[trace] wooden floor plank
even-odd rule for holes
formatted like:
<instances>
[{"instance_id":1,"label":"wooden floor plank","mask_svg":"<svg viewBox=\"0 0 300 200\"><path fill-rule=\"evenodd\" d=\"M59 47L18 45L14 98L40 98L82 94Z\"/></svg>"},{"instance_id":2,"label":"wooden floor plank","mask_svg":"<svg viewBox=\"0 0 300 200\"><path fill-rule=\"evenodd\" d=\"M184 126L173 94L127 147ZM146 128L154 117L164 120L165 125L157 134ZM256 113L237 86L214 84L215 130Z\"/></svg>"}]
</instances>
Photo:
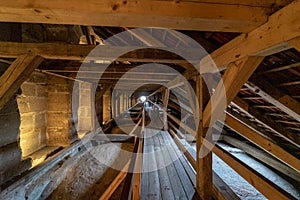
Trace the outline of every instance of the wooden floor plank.
<instances>
[{"instance_id":1,"label":"wooden floor plank","mask_svg":"<svg viewBox=\"0 0 300 200\"><path fill-rule=\"evenodd\" d=\"M172 162L172 158L169 153L167 149L168 148L165 148L166 151L161 153L166 161L172 164L170 164L166 167L167 169L170 180L172 187L174 193L175 199L187 199L187 197L180 180L179 175L176 170L175 167L174 162ZM161 148L166 147L165 142L160 138L160 140Z\"/></svg>"},{"instance_id":2,"label":"wooden floor plank","mask_svg":"<svg viewBox=\"0 0 300 200\"><path fill-rule=\"evenodd\" d=\"M166 200L175 198L173 192L172 187L168 174L167 170L165 167L166 164L160 151L160 143L157 136L156 135L151 138L154 142L154 146L156 151L156 155L155 155L157 162L158 171L160 184L161 195L162 199Z\"/></svg>"},{"instance_id":3,"label":"wooden floor plank","mask_svg":"<svg viewBox=\"0 0 300 200\"><path fill-rule=\"evenodd\" d=\"M174 165L184 190L186 194L187 199L192 199L194 195L195 191L194 187L192 183L188 177L181 163L178 159L178 155L176 152L176 147L174 142L172 142L172 139L167 132L162 132L158 137L164 141L168 148L169 154L174 161L173 162ZM171 147L173 146L174 148Z\"/></svg>"},{"instance_id":4,"label":"wooden floor plank","mask_svg":"<svg viewBox=\"0 0 300 200\"><path fill-rule=\"evenodd\" d=\"M154 141L148 138L145 138L146 141L147 139L148 148L147 146L148 154L146 155L144 155L144 159L147 159L148 161L148 190L146 194L144 194L146 197L146 199L150 199L153 200L157 199L157 200L161 199L160 188L160 186L158 172L156 171L151 170L151 169L155 169L157 165L156 162L155 154L153 153L148 153L150 152L154 152ZM145 128L145 135L149 135L149 129Z\"/></svg>"}]
</instances>

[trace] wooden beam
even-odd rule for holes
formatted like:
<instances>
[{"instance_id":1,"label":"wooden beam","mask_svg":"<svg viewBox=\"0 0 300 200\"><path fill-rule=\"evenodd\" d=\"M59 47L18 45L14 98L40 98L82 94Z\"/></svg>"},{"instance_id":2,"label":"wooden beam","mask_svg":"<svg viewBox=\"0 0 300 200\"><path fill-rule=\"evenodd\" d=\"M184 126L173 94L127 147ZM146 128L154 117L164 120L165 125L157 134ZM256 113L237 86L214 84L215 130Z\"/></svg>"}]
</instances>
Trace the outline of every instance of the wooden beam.
<instances>
[{"instance_id":1,"label":"wooden beam","mask_svg":"<svg viewBox=\"0 0 300 200\"><path fill-rule=\"evenodd\" d=\"M226 122L224 123L241 135L262 148L266 152L271 154L292 168L299 172L300 172L300 160L295 157L282 148L280 147L263 136L257 131L250 127L246 124L237 118L237 116L233 116L232 114L227 113L226 118Z\"/></svg>"},{"instance_id":2,"label":"wooden beam","mask_svg":"<svg viewBox=\"0 0 300 200\"><path fill-rule=\"evenodd\" d=\"M259 73L259 75L264 74L278 72L285 70L291 69L294 68L300 67L300 62L298 62L290 65L279 67L272 69L264 71Z\"/></svg>"},{"instance_id":3,"label":"wooden beam","mask_svg":"<svg viewBox=\"0 0 300 200\"><path fill-rule=\"evenodd\" d=\"M192 113L191 113L194 118L195 124L197 127L199 118L197 115L199 114L199 110L198 110L199 108L198 103L200 103L196 100L195 102L195 93L193 96L193 92L194 90L191 86L188 81L185 81L184 83L185 89L187 93L187 98L189 101L190 106L192 110Z\"/></svg>"},{"instance_id":4,"label":"wooden beam","mask_svg":"<svg viewBox=\"0 0 300 200\"><path fill-rule=\"evenodd\" d=\"M291 81L293 82L288 82L279 84L278 86L280 87L287 86L300 85L300 81Z\"/></svg>"},{"instance_id":5,"label":"wooden beam","mask_svg":"<svg viewBox=\"0 0 300 200\"><path fill-rule=\"evenodd\" d=\"M0 110L4 106L20 87L23 82L27 79L28 79L30 75L39 65L43 60L43 58L35 53L29 53L18 57L9 67L2 75L0 78Z\"/></svg>"},{"instance_id":6,"label":"wooden beam","mask_svg":"<svg viewBox=\"0 0 300 200\"><path fill-rule=\"evenodd\" d=\"M300 122L300 104L299 102L288 95L285 94L280 90L264 79L262 78L254 78L250 81L254 84L248 83L245 84L250 90L254 92L265 100L271 104L275 106L292 117L296 120Z\"/></svg>"},{"instance_id":7,"label":"wooden beam","mask_svg":"<svg viewBox=\"0 0 300 200\"><path fill-rule=\"evenodd\" d=\"M296 171L284 164L279 161L263 151L250 145L245 142L241 141L229 136L224 135L222 138L227 143L242 150L248 154L262 162L267 165L290 177L299 182L300 182L300 174Z\"/></svg>"},{"instance_id":8,"label":"wooden beam","mask_svg":"<svg viewBox=\"0 0 300 200\"><path fill-rule=\"evenodd\" d=\"M167 115L168 117L167 111L169 99L170 91L168 88L164 90L163 99L163 124L164 130L168 130Z\"/></svg>"},{"instance_id":9,"label":"wooden beam","mask_svg":"<svg viewBox=\"0 0 300 200\"><path fill-rule=\"evenodd\" d=\"M134 27L160 27L185 30L219 31L234 32L248 32L267 21L268 15L272 10L274 0L263 1L269 3L260 4L255 4L251 1L247 0L242 3L235 1L234 3L225 1L181 1L176 3L168 1L134 1L112 2L109 0L104 0L100 2L93 0L87 0L84 5L80 0L67 0L63 2L56 0L50 2L46 1L42 1L29 3L25 0L21 0L17 2L2 2L0 9L1 11L0 18L2 22L44 23L51 24L73 24L89 26L111 26Z\"/></svg>"},{"instance_id":10,"label":"wooden beam","mask_svg":"<svg viewBox=\"0 0 300 200\"><path fill-rule=\"evenodd\" d=\"M215 154L225 162L233 169L238 173L247 181L252 185L266 197L266 198L271 199L275 197L279 199L287 199L285 200L295 199L295 197L294 197L275 184L271 181L267 179L257 172L255 171L240 160L235 157L228 152L223 149L218 145L215 145L204 139L204 143L207 147L212 149Z\"/></svg>"},{"instance_id":11,"label":"wooden beam","mask_svg":"<svg viewBox=\"0 0 300 200\"><path fill-rule=\"evenodd\" d=\"M181 64L184 66L188 64L188 62L182 58L177 55L169 52L184 51L189 54L191 62L194 61L199 60L199 49L191 48L179 49L167 47L151 48L145 48L141 49L141 46L115 46L107 45L96 48L95 49L96 45L77 45L58 43L28 43L6 42L0 42L0 58L16 58L21 55L25 54L29 52L35 52L46 59L69 60L83 61L81 60L89 61L91 60L96 61L98 60L107 62L108 61L120 61L143 62L151 62ZM116 52L127 52L127 53L119 57L115 60ZM82 64L85 66L90 67L90 64ZM203 54L204 57L204 51Z\"/></svg>"},{"instance_id":12,"label":"wooden beam","mask_svg":"<svg viewBox=\"0 0 300 200\"><path fill-rule=\"evenodd\" d=\"M226 68L226 65L248 56L266 56L291 48L291 46L287 42L291 40L300 36L300 29L297 27L300 27L300 0L295 0L290 4L286 6L272 15L268 18L268 22L248 33L242 34L226 44L201 60L200 64L200 68L201 73L216 72L215 68L212 66L216 66L220 70ZM215 65L212 65L211 59L214 61Z\"/></svg>"},{"instance_id":13,"label":"wooden beam","mask_svg":"<svg viewBox=\"0 0 300 200\"><path fill-rule=\"evenodd\" d=\"M299 52L300 52L300 37L298 37L289 41L289 44Z\"/></svg>"},{"instance_id":14,"label":"wooden beam","mask_svg":"<svg viewBox=\"0 0 300 200\"><path fill-rule=\"evenodd\" d=\"M240 90L244 84L250 77L262 61L264 57L249 57L238 62L230 64L221 80L220 81L216 89L209 102L204 110L203 123L204 127L208 127L209 123L214 124L223 114L224 116L224 111ZM211 119L213 113L213 119ZM223 101L226 100L226 102Z\"/></svg>"},{"instance_id":15,"label":"wooden beam","mask_svg":"<svg viewBox=\"0 0 300 200\"><path fill-rule=\"evenodd\" d=\"M172 115L168 113L168 117L170 117L170 119L174 121L174 122L180 126L192 135L196 137L196 132L195 130L191 128L187 125L184 123L183 123L178 119Z\"/></svg>"},{"instance_id":16,"label":"wooden beam","mask_svg":"<svg viewBox=\"0 0 300 200\"><path fill-rule=\"evenodd\" d=\"M212 135L206 133L207 129L204 129L203 124L203 90L203 80L201 75L196 76L196 95L198 103L198 112L196 118L197 127L196 132L196 156L197 154L196 161L196 189L201 199L205 199L208 200L212 199L213 189L212 166L212 152L203 145L203 141L206 137L210 141L212 141Z\"/></svg>"},{"instance_id":17,"label":"wooden beam","mask_svg":"<svg viewBox=\"0 0 300 200\"><path fill-rule=\"evenodd\" d=\"M213 195L214 199L227 200L236 200L240 199L224 181L213 171ZM181 140L178 137L173 131L169 129L169 133L178 147L183 153L195 171L196 171L196 153L193 148L186 144L183 144Z\"/></svg>"},{"instance_id":18,"label":"wooden beam","mask_svg":"<svg viewBox=\"0 0 300 200\"><path fill-rule=\"evenodd\" d=\"M130 162L130 160L119 173L111 183L105 191L101 196L99 199L100 200L109 200L112 195L122 182L125 178L126 177Z\"/></svg>"},{"instance_id":19,"label":"wooden beam","mask_svg":"<svg viewBox=\"0 0 300 200\"><path fill-rule=\"evenodd\" d=\"M266 125L266 127L273 131L291 143L299 148L300 148L300 138L295 134L291 132L285 127L278 123L273 120L264 113L263 113L252 106L247 104L248 103L236 97L233 102L238 108L247 113L248 113L256 119Z\"/></svg>"}]
</instances>

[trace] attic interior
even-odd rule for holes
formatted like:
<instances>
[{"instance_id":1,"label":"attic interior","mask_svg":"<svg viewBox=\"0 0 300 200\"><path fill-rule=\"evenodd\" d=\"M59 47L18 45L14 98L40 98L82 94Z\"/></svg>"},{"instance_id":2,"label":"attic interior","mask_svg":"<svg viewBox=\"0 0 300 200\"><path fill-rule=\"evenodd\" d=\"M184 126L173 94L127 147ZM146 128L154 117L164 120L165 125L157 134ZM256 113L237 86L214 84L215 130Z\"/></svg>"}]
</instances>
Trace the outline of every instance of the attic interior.
<instances>
[{"instance_id":1,"label":"attic interior","mask_svg":"<svg viewBox=\"0 0 300 200\"><path fill-rule=\"evenodd\" d=\"M0 2L0 199L191 199L300 199L300 0L201 0L93 1L65 0L41 1L20 0Z\"/></svg>"}]
</instances>

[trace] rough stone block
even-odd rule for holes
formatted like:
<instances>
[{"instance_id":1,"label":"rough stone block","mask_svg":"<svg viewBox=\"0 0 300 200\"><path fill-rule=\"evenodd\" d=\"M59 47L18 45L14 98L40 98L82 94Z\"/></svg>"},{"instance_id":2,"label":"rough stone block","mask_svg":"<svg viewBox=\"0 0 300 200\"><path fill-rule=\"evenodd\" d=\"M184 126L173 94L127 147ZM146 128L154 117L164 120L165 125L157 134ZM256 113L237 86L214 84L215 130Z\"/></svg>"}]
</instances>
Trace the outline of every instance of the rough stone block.
<instances>
[{"instance_id":1,"label":"rough stone block","mask_svg":"<svg viewBox=\"0 0 300 200\"><path fill-rule=\"evenodd\" d=\"M47 100L44 98L42 98L32 97L28 99L30 108L31 113L32 112L37 112L46 111L47 107Z\"/></svg>"},{"instance_id":2,"label":"rough stone block","mask_svg":"<svg viewBox=\"0 0 300 200\"><path fill-rule=\"evenodd\" d=\"M58 128L52 127L48 127L47 130L47 146L67 146L71 144L70 136L69 132L69 128L57 127Z\"/></svg>"},{"instance_id":3,"label":"rough stone block","mask_svg":"<svg viewBox=\"0 0 300 200\"><path fill-rule=\"evenodd\" d=\"M61 92L70 93L71 91L71 89L69 85L67 84L51 84L49 85L48 86L48 92L55 92L53 93Z\"/></svg>"},{"instance_id":4,"label":"rough stone block","mask_svg":"<svg viewBox=\"0 0 300 200\"><path fill-rule=\"evenodd\" d=\"M37 85L36 88L36 93L37 97L47 97L47 87L44 85Z\"/></svg>"},{"instance_id":5,"label":"rough stone block","mask_svg":"<svg viewBox=\"0 0 300 200\"><path fill-rule=\"evenodd\" d=\"M30 108L29 103L27 100L27 98L23 96L19 96L17 99L19 109L20 113L26 113L30 112Z\"/></svg>"},{"instance_id":6,"label":"rough stone block","mask_svg":"<svg viewBox=\"0 0 300 200\"><path fill-rule=\"evenodd\" d=\"M45 84L47 81L47 76L44 74L37 72L33 72L27 81L28 82L36 83L41 84Z\"/></svg>"},{"instance_id":7,"label":"rough stone block","mask_svg":"<svg viewBox=\"0 0 300 200\"><path fill-rule=\"evenodd\" d=\"M69 113L59 112L47 112L47 123L48 127L68 127L71 116Z\"/></svg>"},{"instance_id":8,"label":"rough stone block","mask_svg":"<svg viewBox=\"0 0 300 200\"><path fill-rule=\"evenodd\" d=\"M46 114L45 112L43 113L44 112L35 114L34 127L37 128L41 128L46 127Z\"/></svg>"},{"instance_id":9,"label":"rough stone block","mask_svg":"<svg viewBox=\"0 0 300 200\"><path fill-rule=\"evenodd\" d=\"M20 145L22 149L23 157L27 156L31 154L45 146L45 141L42 141L42 135L45 135L45 132L42 132L42 129L36 129L31 132L22 134L21 137ZM43 130L45 130L44 128Z\"/></svg>"},{"instance_id":10,"label":"rough stone block","mask_svg":"<svg viewBox=\"0 0 300 200\"><path fill-rule=\"evenodd\" d=\"M35 130L34 129L34 114L23 114L21 117L21 121L20 130L21 134Z\"/></svg>"},{"instance_id":11,"label":"rough stone block","mask_svg":"<svg viewBox=\"0 0 300 200\"><path fill-rule=\"evenodd\" d=\"M48 101L47 105L48 111L70 111L71 109L71 96L69 94L49 93L48 97Z\"/></svg>"},{"instance_id":12,"label":"rough stone block","mask_svg":"<svg viewBox=\"0 0 300 200\"><path fill-rule=\"evenodd\" d=\"M22 95L23 96L36 96L36 85L32 83L25 82L21 85Z\"/></svg>"}]
</instances>

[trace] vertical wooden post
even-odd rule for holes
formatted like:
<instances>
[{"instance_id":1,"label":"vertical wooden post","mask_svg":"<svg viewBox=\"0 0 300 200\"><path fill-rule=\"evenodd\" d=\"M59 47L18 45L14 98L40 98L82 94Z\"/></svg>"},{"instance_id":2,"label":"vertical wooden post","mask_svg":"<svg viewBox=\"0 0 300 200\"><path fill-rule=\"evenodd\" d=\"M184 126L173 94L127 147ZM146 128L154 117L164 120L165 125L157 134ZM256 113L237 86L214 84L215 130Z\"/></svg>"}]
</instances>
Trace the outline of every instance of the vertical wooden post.
<instances>
[{"instance_id":1,"label":"vertical wooden post","mask_svg":"<svg viewBox=\"0 0 300 200\"><path fill-rule=\"evenodd\" d=\"M199 120L198 112L199 114L199 112L197 108L197 102L196 104L195 99L193 93L192 94L193 89L190 85L188 81L184 81L186 82L184 83L185 89L187 93L187 97L189 101L191 109L192 109L193 114L196 127L197 127L197 124Z\"/></svg>"},{"instance_id":2,"label":"vertical wooden post","mask_svg":"<svg viewBox=\"0 0 300 200\"><path fill-rule=\"evenodd\" d=\"M103 121L109 121L112 117L112 112L114 117L115 116L114 113L114 108L113 108L115 104L116 103L112 102L113 103L111 106L111 100L112 100L111 96L111 92L112 91L108 90L104 93L103 98L103 114L102 112L103 117Z\"/></svg>"},{"instance_id":3,"label":"vertical wooden post","mask_svg":"<svg viewBox=\"0 0 300 200\"><path fill-rule=\"evenodd\" d=\"M164 91L163 102L163 110L164 108L163 116L164 130L166 131L168 130L167 115L167 109L169 97L169 89L165 89Z\"/></svg>"},{"instance_id":4,"label":"vertical wooden post","mask_svg":"<svg viewBox=\"0 0 300 200\"><path fill-rule=\"evenodd\" d=\"M198 128L196 134L197 157L196 161L196 187L197 191L201 198L202 199L208 200L212 199L213 184L212 179L212 153L202 145L205 136L207 140L206 133L207 129L203 129L203 110L204 104L203 99L204 91L206 91L202 88L204 87L203 82L201 75L198 75L196 79L196 94L199 105L199 113Z\"/></svg>"}]
</instances>

